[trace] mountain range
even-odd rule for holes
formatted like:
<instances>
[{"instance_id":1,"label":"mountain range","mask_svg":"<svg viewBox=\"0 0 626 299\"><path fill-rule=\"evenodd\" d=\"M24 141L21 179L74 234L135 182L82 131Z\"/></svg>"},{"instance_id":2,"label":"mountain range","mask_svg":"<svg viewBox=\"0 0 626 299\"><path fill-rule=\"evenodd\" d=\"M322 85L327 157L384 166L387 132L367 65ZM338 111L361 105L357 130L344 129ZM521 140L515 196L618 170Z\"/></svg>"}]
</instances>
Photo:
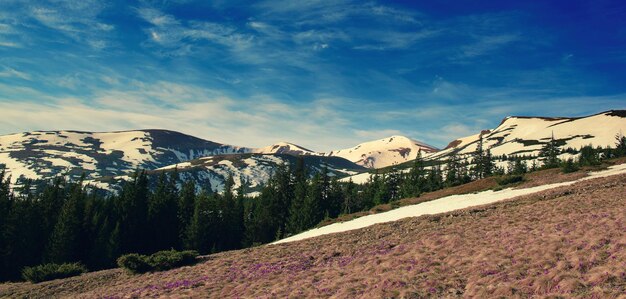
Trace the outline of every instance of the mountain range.
<instances>
[{"instance_id":1,"label":"mountain range","mask_svg":"<svg viewBox=\"0 0 626 299\"><path fill-rule=\"evenodd\" d=\"M509 155L537 155L542 147L553 138L561 148L578 148L587 145L607 147L615 145L615 136L626 130L626 110L612 110L584 117L543 117L511 116L504 119L498 127L452 141L445 149L441 150L427 144L402 136L395 136L363 143L351 148L321 153L287 142L281 142L261 148L254 148L223 144L168 130L143 130L108 132L59 131L34 131L0 136L0 166L5 168L15 185L23 179L48 180L62 173L77 179L84 173L88 182L109 189L112 184L126 179L139 168L154 173L176 170L182 179L194 179L199 186L209 186L216 191L220 191L226 178L232 175L236 187L245 183L251 192L258 190L269 178L275 169L282 164L295 164L298 155L302 157L310 174L326 168L332 176L345 177L366 173L370 170L405 164L415 159L419 151L426 160L445 160L453 154L468 158L482 139L484 149L489 149L494 156Z\"/></svg>"}]
</instances>

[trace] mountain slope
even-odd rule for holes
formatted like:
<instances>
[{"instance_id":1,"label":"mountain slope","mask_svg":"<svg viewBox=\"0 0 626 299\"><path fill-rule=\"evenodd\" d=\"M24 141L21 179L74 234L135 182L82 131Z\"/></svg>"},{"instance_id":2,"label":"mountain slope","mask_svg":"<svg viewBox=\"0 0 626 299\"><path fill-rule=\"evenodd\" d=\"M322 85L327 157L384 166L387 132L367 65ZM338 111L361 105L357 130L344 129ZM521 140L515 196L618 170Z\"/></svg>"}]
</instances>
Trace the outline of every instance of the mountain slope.
<instances>
[{"instance_id":1,"label":"mountain slope","mask_svg":"<svg viewBox=\"0 0 626 299\"><path fill-rule=\"evenodd\" d=\"M138 130L133 131L95 133L91 132L69 131L39 131L0 136L0 165L4 164L8 173L12 176L12 182L16 182L20 177L28 179L49 179L60 173L67 173L75 178L85 172L87 178L93 178L107 176L126 175L138 169L153 169L209 155L250 152L251 149L216 143L173 131L161 130Z\"/></svg>"},{"instance_id":2,"label":"mountain slope","mask_svg":"<svg viewBox=\"0 0 626 299\"><path fill-rule=\"evenodd\" d=\"M368 168L381 168L413 160L417 157L419 151L422 151L422 154L435 152L438 150L434 147L402 136L393 136L384 139L367 142L358 145L352 148L334 151L326 154L328 156L332 156L341 157Z\"/></svg>"},{"instance_id":3,"label":"mountain slope","mask_svg":"<svg viewBox=\"0 0 626 299\"><path fill-rule=\"evenodd\" d=\"M617 195L626 193L626 174L590 180L497 203L439 215L416 217L291 243L258 247L210 255L202 258L197 265L160 272L132 275L118 269L89 273L76 277L40 283L0 283L0 297L116 297L191 297L248 298L269 296L280 298L422 298L567 297L619 298L625 293L626 245L622 232L626 216L623 212L626 197Z\"/></svg>"},{"instance_id":4,"label":"mountain slope","mask_svg":"<svg viewBox=\"0 0 626 299\"><path fill-rule=\"evenodd\" d=\"M158 175L162 172L177 172L180 183L190 180L193 180L198 188L210 188L217 193L223 191L224 183L229 176L233 177L235 183L234 188L244 185L247 193L253 194L261 189L280 165L296 165L298 157L290 154L260 154L236 154L209 156L163 167L148 172L149 175ZM326 168L330 176L343 177L355 174L367 170L362 167L342 158L307 155L302 156L305 167L310 175L319 172ZM105 189L115 189L119 187L118 183L129 178L129 176L120 176L95 179L89 183Z\"/></svg>"},{"instance_id":5,"label":"mountain slope","mask_svg":"<svg viewBox=\"0 0 626 299\"><path fill-rule=\"evenodd\" d=\"M538 155L541 148L554 137L558 144L563 150L569 147L577 149L590 144L596 147L615 146L615 136L626 131L626 110L613 110L585 117L575 118L560 117L556 118L536 117L506 117L498 127L492 130L483 131L483 147L491 150L492 155ZM445 157L455 152L462 155L471 153L476 150L480 134L476 134L453 141L442 151L429 155L427 159L437 159Z\"/></svg>"}]
</instances>

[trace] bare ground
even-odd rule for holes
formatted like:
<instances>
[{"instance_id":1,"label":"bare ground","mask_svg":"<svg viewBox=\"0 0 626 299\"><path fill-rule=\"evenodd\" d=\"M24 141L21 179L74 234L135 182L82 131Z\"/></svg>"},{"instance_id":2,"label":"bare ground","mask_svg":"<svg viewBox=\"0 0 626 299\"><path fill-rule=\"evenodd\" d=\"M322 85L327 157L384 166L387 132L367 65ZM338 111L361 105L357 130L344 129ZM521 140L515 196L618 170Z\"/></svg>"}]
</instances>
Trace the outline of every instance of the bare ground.
<instances>
[{"instance_id":1,"label":"bare ground","mask_svg":"<svg viewBox=\"0 0 626 299\"><path fill-rule=\"evenodd\" d=\"M248 298L314 298L325 297L348 298L501 297L520 298L537 297L626 298L626 174L585 181L493 204L439 215L411 218L343 233L322 236L297 242L259 247L211 255L197 265L164 272L131 276L118 269L90 273L78 277L35 284L27 283L0 284L0 297L83 297L88 298L175 297Z\"/></svg>"}]
</instances>

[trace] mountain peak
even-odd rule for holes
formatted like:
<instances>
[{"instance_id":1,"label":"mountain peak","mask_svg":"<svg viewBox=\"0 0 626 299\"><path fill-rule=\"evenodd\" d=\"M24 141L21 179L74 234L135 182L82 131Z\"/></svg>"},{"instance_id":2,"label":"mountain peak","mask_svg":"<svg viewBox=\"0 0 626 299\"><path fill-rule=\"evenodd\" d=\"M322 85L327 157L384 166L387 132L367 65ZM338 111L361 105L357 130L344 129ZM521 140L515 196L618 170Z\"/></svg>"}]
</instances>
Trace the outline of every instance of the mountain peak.
<instances>
[{"instance_id":1,"label":"mountain peak","mask_svg":"<svg viewBox=\"0 0 626 299\"><path fill-rule=\"evenodd\" d=\"M394 135L389 137L377 140L362 143L354 147L331 152L326 155L331 156L337 156L342 157L363 166L370 168L380 168L398 164L415 159L419 151L428 152L436 152L437 148L401 135Z\"/></svg>"},{"instance_id":2,"label":"mountain peak","mask_svg":"<svg viewBox=\"0 0 626 299\"><path fill-rule=\"evenodd\" d=\"M254 153L267 154L284 154L297 155L295 156L302 155L318 155L318 153L298 145L289 142L281 141L274 144L265 147L259 148L253 150Z\"/></svg>"}]
</instances>

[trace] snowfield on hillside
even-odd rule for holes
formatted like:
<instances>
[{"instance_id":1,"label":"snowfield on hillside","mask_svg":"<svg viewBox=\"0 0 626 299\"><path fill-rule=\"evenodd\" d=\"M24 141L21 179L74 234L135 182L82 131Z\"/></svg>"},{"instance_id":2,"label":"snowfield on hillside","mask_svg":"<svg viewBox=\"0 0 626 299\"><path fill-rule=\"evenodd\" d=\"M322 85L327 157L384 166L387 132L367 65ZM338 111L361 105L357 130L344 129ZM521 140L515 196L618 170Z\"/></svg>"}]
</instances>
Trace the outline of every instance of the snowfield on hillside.
<instances>
[{"instance_id":1,"label":"snowfield on hillside","mask_svg":"<svg viewBox=\"0 0 626 299\"><path fill-rule=\"evenodd\" d=\"M576 149L589 145L604 147L615 145L615 135L626 133L626 111L616 110L580 118L511 117L506 117L496 129L483 131L483 149L490 149L492 155L538 155L542 147L554 137L561 149L571 148ZM444 150L426 156L427 159L435 159L445 157L455 152L461 155L466 155L476 151L480 134L476 134L452 141Z\"/></svg>"},{"instance_id":2,"label":"snowfield on hillside","mask_svg":"<svg viewBox=\"0 0 626 299\"><path fill-rule=\"evenodd\" d=\"M326 156L334 156L341 157L368 168L381 168L413 160L417 157L419 150L423 154L435 152L438 150L434 147L426 144L403 136L392 136L392 137L360 144L352 148L334 151L327 153Z\"/></svg>"},{"instance_id":3,"label":"snowfield on hillside","mask_svg":"<svg viewBox=\"0 0 626 299\"><path fill-rule=\"evenodd\" d=\"M558 187L571 185L577 182L602 177L626 173L626 164L622 164L613 166L606 170L590 173L587 177L573 181L545 185L522 189L514 189L510 188L497 191L489 190L473 194L453 195L414 205L399 208L382 213L364 216L356 219L340 223L336 223L326 226L314 229L278 241L271 244L276 244L301 240L316 237L322 235L347 231L365 227L380 223L396 221L404 218L443 213L470 207L488 204L520 196L534 193Z\"/></svg>"}]
</instances>

